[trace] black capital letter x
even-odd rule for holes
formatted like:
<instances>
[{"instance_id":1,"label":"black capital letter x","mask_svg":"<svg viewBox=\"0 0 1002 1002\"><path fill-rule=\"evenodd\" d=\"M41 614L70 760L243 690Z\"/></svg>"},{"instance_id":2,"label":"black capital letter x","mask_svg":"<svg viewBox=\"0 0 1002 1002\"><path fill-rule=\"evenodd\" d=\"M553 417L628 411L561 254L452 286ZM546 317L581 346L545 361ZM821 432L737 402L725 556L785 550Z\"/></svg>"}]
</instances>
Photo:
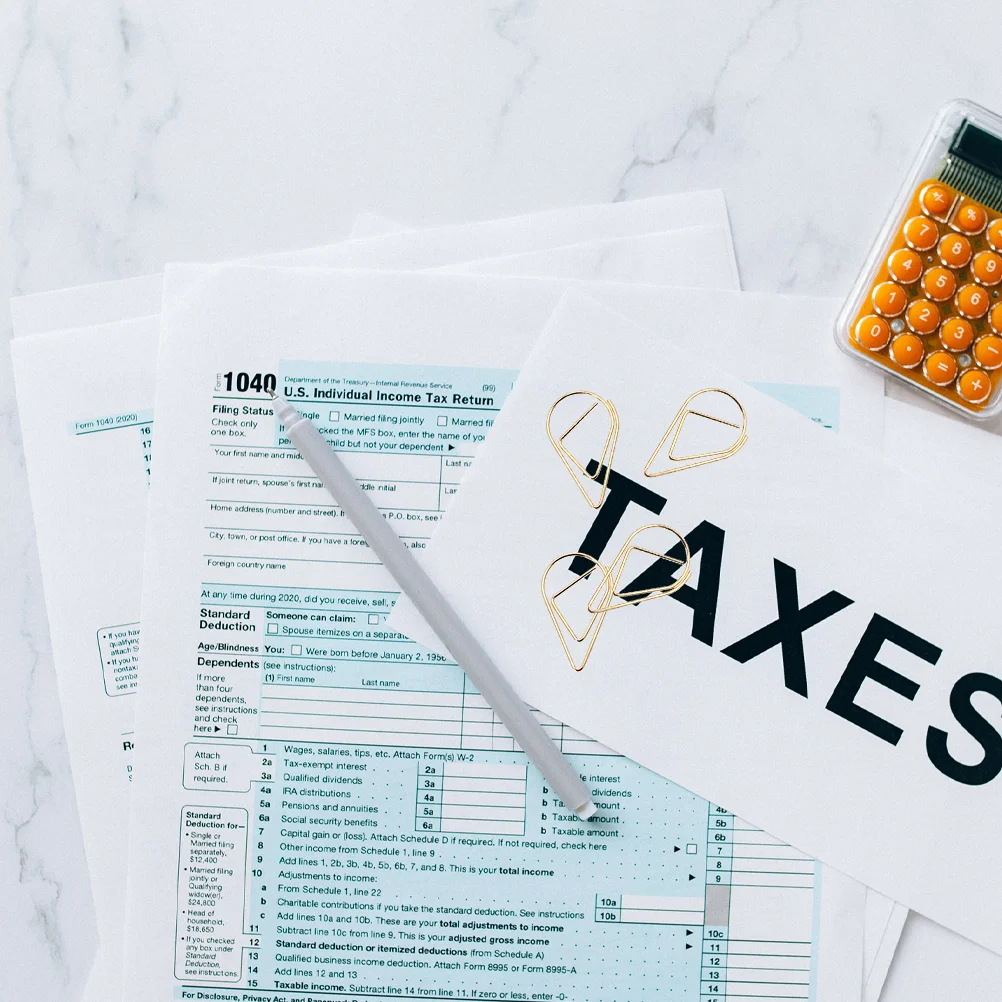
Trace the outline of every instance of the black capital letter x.
<instances>
[{"instance_id":1,"label":"black capital letter x","mask_svg":"<svg viewBox=\"0 0 1002 1002\"><path fill-rule=\"evenodd\" d=\"M808 692L805 659L802 634L808 629L852 604L852 600L834 590L800 609L795 568L774 559L774 569L778 618L774 621L723 649L722 653L743 664L781 643L786 687L807 698Z\"/></svg>"}]
</instances>

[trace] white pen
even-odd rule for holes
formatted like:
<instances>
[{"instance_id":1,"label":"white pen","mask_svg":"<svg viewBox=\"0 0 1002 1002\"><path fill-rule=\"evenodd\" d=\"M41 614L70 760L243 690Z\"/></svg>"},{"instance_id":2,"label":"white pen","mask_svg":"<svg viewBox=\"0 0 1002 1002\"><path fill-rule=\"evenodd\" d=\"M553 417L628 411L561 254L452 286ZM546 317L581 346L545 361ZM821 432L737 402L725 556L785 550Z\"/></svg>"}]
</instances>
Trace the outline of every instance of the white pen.
<instances>
[{"instance_id":1,"label":"white pen","mask_svg":"<svg viewBox=\"0 0 1002 1002\"><path fill-rule=\"evenodd\" d=\"M585 820L597 812L589 790L569 761L550 739L524 702L520 699L412 554L312 423L288 402L272 393L274 410L289 438L305 460L436 634L564 804Z\"/></svg>"}]
</instances>

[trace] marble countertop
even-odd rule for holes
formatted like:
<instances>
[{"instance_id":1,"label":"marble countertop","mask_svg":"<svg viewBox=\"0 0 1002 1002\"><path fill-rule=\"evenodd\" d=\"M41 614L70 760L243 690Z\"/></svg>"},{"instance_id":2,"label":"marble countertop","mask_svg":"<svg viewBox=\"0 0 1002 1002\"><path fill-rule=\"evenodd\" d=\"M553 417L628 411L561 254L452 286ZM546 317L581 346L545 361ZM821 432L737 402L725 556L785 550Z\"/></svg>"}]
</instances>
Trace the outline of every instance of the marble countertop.
<instances>
[{"instance_id":1,"label":"marble countertop","mask_svg":"<svg viewBox=\"0 0 1002 1002\"><path fill-rule=\"evenodd\" d=\"M1002 111L1002 85L992 52L970 54L998 10L985 0L964 5L771 2L585 4L495 0L396 3L124 2L77 5L61 0L11 0L0 6L0 228L0 291L11 295L159 270L167 260L223 257L324 243L344 235L358 211L371 210L416 226L705 187L722 187L728 200L743 285L750 290L843 295L938 105L960 95ZM94 923L53 674L8 353L0 353L0 454L4 520L0 601L4 690L0 705L0 952L0 1000L74 1000L84 984L95 945ZM996 996L1002 962L912 916L883 997L894 1002Z\"/></svg>"}]
</instances>

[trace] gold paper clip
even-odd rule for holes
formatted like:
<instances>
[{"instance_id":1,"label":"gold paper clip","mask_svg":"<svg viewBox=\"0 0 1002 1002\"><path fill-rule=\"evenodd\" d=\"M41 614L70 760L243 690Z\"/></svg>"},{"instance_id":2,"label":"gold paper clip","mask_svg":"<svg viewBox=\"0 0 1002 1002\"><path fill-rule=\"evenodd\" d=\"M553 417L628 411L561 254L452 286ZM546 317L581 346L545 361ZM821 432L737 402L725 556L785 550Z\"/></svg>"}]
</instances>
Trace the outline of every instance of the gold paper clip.
<instances>
[{"instance_id":1,"label":"gold paper clip","mask_svg":"<svg viewBox=\"0 0 1002 1002\"><path fill-rule=\"evenodd\" d=\"M579 390L566 393L557 399L548 411L546 422L547 435L556 452L584 498L592 508L597 509L602 506L608 490L608 483L619 430L618 412L612 402L590 391ZM599 406L604 408L608 416L609 426L594 474L588 473L587 466L581 463L565 444L567 438ZM577 395L588 398L591 402L579 416L559 435L554 432L552 425L555 412L562 402ZM591 499L581 478L601 485L597 502Z\"/></svg>"},{"instance_id":2,"label":"gold paper clip","mask_svg":"<svg viewBox=\"0 0 1002 1002\"><path fill-rule=\"evenodd\" d=\"M600 614L670 595L681 588L691 576L691 555L685 538L673 528L664 524L657 523L643 526L632 533L610 565L604 571L602 580L589 601L587 608L592 614ZM679 576L666 585L620 591L620 582L630 557L634 553L643 554L665 562L681 569ZM684 560L668 555L667 547L652 549L650 545L646 546L634 544L635 537L650 530L664 530L672 535L682 547ZM601 594L601 601L596 601Z\"/></svg>"},{"instance_id":3,"label":"gold paper clip","mask_svg":"<svg viewBox=\"0 0 1002 1002\"><path fill-rule=\"evenodd\" d=\"M588 615L586 628L575 629L557 603L558 599L586 579L596 568L605 576L606 570L596 559L584 553L575 552L561 555L551 561L542 575L541 586L542 595L567 659L573 670L580 671L584 668L591 654L605 617L605 612L593 612L590 607L590 601L585 605ZM559 562L572 559L581 557L591 562L593 566L587 571L579 575L551 595L548 590L547 581L549 574ZM575 653L580 657L580 664L575 657Z\"/></svg>"},{"instance_id":4,"label":"gold paper clip","mask_svg":"<svg viewBox=\"0 0 1002 1002\"><path fill-rule=\"evenodd\" d=\"M717 388L705 388L692 393L682 405L644 467L644 476L654 478L722 460L731 457L741 449L747 440L746 426L747 422L746 414L739 400L728 391ZM675 451L684 424L689 417L700 418L737 430L737 439L727 448L676 456ZM698 397L705 394L718 394L732 401L736 406L740 415L740 423L719 416L690 408L690 404ZM662 469L651 471L666 443L668 443L667 454L668 465Z\"/></svg>"}]
</instances>

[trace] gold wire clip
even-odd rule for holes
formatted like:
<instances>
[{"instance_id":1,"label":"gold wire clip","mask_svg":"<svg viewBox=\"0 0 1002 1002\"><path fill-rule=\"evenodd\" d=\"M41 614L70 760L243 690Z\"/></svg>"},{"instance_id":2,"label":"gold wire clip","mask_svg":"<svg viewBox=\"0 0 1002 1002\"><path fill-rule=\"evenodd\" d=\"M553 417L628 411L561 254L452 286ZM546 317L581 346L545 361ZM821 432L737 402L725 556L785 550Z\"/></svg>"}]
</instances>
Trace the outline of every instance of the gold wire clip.
<instances>
[{"instance_id":1,"label":"gold wire clip","mask_svg":"<svg viewBox=\"0 0 1002 1002\"><path fill-rule=\"evenodd\" d=\"M611 563L605 566L589 554L573 552L556 557L544 570L541 581L541 593L566 657L573 670L580 672L589 660L606 615L612 611L671 595L685 585L691 575L691 554L686 539L673 528L662 523L650 523L632 532ZM601 507L608 492L608 484L619 431L618 413L612 402L591 391L577 390L562 394L547 412L546 427L548 438L578 489L593 510ZM691 394L679 409L644 467L644 476L654 478L726 459L736 454L747 441L747 415L740 401L728 391L717 388L704 388ZM600 405L607 411L609 426L595 472L591 474L565 444L565 440ZM738 436L728 448L681 455L675 453L685 421L690 417L699 418L736 430ZM673 565L673 576L668 584L622 591L620 583L630 558L636 552ZM587 625L576 629L557 603L559 599L598 570L602 577L586 603ZM548 590L548 576L560 562L580 558L590 562L591 567L552 594ZM691 408L693 401L706 394L719 394L733 402L740 415L740 422ZM562 433L556 435L551 424L559 404L572 397L587 397L591 402ZM637 537L653 530L667 531L678 541L667 549L634 543ZM586 491L581 478L601 485L597 503ZM666 466L662 469L653 469L667 443ZM668 551L680 546L685 559L669 555Z\"/></svg>"},{"instance_id":2,"label":"gold wire clip","mask_svg":"<svg viewBox=\"0 0 1002 1002\"><path fill-rule=\"evenodd\" d=\"M747 418L743 406L734 395L725 390L717 388L705 388L692 393L679 409L668 428L644 467L644 476L654 478L726 459L736 454L747 441ZM738 436L731 446L724 449L678 456L674 452L684 424L690 416L701 418L738 430ZM740 414L740 423L690 408L691 402L703 394L720 394L733 402L737 407ZM669 465L652 473L652 468L669 439L667 458Z\"/></svg>"},{"instance_id":3,"label":"gold wire clip","mask_svg":"<svg viewBox=\"0 0 1002 1002\"><path fill-rule=\"evenodd\" d=\"M587 626L583 631L574 629L558 605L557 600L589 576L596 569L606 575L606 569L592 556L578 552L574 552L557 556L544 570L541 581L541 590L543 599L552 620L566 657L574 671L581 671L585 666L591 654L606 614L605 612L593 612L588 604L589 617ZM564 560L572 559L581 557L591 562L593 566L556 591L552 595L548 593L547 582L549 574L557 564ZM581 654L580 663L575 660L575 653ZM572 649L571 643L578 645Z\"/></svg>"},{"instance_id":4,"label":"gold wire clip","mask_svg":"<svg viewBox=\"0 0 1002 1002\"><path fill-rule=\"evenodd\" d=\"M618 412L612 402L590 391L576 390L564 394L556 400L547 413L546 428L548 438L571 477L588 504L595 509L601 508L608 490L608 483L619 430ZM609 419L609 427L594 475L587 472L587 467L578 460L565 444L565 440L600 404L605 410ZM556 410L563 401L576 396L583 396L593 401L559 436L553 431L552 422ZM597 502L592 500L581 481L582 476L587 480L601 484ZM604 475L599 478L604 469Z\"/></svg>"},{"instance_id":5,"label":"gold wire clip","mask_svg":"<svg viewBox=\"0 0 1002 1002\"><path fill-rule=\"evenodd\" d=\"M541 593L568 661L574 671L581 671L589 660L606 615L611 611L670 595L682 587L691 575L691 555L685 538L671 527L663 524L648 524L634 531L628 538L608 568L590 555L580 552L567 553L557 557L546 567L541 580ZM681 570L679 577L665 585L621 591L618 585L632 553L645 554L668 563ZM558 599L586 579L596 570L602 574L599 584L592 592L586 604L588 618L586 627L575 628L558 603ZM635 538L650 530L663 530L672 534L682 547L685 559L679 559L664 552L634 543ZM565 560L572 560L579 557L591 562L591 567L551 594L548 588L548 577L556 565Z\"/></svg>"},{"instance_id":6,"label":"gold wire clip","mask_svg":"<svg viewBox=\"0 0 1002 1002\"><path fill-rule=\"evenodd\" d=\"M659 523L641 526L630 535L617 555L604 571L603 578L588 604L588 611L594 614L600 614L670 595L684 586L691 574L691 555L685 538L672 527ZM666 585L623 591L619 589L620 581L632 553L646 554L681 569L679 576ZM633 540L642 533L657 529L663 530L674 536L684 552L684 560L673 557L663 550L656 550L646 546L634 545ZM602 602L595 608L595 599L603 592ZM613 605L615 599L620 601Z\"/></svg>"}]
</instances>

